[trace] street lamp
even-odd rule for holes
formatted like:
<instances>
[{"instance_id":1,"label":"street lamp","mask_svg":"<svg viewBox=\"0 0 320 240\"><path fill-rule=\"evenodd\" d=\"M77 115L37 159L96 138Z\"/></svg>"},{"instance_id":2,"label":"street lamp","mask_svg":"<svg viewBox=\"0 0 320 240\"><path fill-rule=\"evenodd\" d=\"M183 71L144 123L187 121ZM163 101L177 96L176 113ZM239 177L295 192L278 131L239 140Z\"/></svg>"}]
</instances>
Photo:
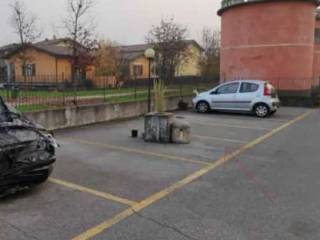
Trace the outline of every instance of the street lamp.
<instances>
[{"instance_id":1,"label":"street lamp","mask_svg":"<svg viewBox=\"0 0 320 240\"><path fill-rule=\"evenodd\" d=\"M151 112L151 84L152 86L151 79L151 64L155 57L155 50L151 48L150 48L146 49L146 50L144 54L147 59L148 59L149 65L149 72L148 89L148 112Z\"/></svg>"}]
</instances>

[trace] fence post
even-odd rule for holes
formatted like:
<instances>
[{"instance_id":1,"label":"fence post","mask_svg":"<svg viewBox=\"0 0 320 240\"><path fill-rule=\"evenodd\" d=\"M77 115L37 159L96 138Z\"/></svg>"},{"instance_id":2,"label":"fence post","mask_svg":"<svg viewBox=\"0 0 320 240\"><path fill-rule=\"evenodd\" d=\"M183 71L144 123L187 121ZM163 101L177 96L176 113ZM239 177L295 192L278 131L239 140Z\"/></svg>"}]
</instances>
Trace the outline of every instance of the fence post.
<instances>
[{"instance_id":1,"label":"fence post","mask_svg":"<svg viewBox=\"0 0 320 240\"><path fill-rule=\"evenodd\" d=\"M107 99L106 98L107 83L107 77L104 76L103 78L104 82L103 80L104 90L104 101L105 103Z\"/></svg>"},{"instance_id":2,"label":"fence post","mask_svg":"<svg viewBox=\"0 0 320 240\"><path fill-rule=\"evenodd\" d=\"M74 103L72 104L77 105L77 93L76 95L77 87L77 82L78 76L74 77L73 78L73 99L74 97L73 102Z\"/></svg>"},{"instance_id":3,"label":"fence post","mask_svg":"<svg viewBox=\"0 0 320 240\"><path fill-rule=\"evenodd\" d=\"M135 77L134 79L134 92L135 102L137 99L137 81Z\"/></svg>"},{"instance_id":4,"label":"fence post","mask_svg":"<svg viewBox=\"0 0 320 240\"><path fill-rule=\"evenodd\" d=\"M180 99L183 100L183 97L182 94L183 96L182 91L182 82L180 78L179 80L180 94Z\"/></svg>"},{"instance_id":5,"label":"fence post","mask_svg":"<svg viewBox=\"0 0 320 240\"><path fill-rule=\"evenodd\" d=\"M65 89L66 87L64 74L63 72L61 76L62 76L61 84L62 82L62 90L61 88L62 92L62 96L63 100L62 98L63 103L63 107L67 106L66 105L65 100Z\"/></svg>"},{"instance_id":6,"label":"fence post","mask_svg":"<svg viewBox=\"0 0 320 240\"><path fill-rule=\"evenodd\" d=\"M5 86L7 101L11 100L10 99L10 94L9 90L10 86L9 79L7 79L7 81L4 86Z\"/></svg>"}]
</instances>

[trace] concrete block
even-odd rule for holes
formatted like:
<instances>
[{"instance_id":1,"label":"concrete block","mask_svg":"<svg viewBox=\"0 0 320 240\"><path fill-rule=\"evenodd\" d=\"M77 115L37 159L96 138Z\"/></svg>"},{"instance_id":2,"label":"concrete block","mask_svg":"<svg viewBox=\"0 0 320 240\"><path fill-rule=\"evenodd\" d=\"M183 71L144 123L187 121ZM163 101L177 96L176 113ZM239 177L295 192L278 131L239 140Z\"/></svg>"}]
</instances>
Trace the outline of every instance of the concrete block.
<instances>
[{"instance_id":1,"label":"concrete block","mask_svg":"<svg viewBox=\"0 0 320 240\"><path fill-rule=\"evenodd\" d=\"M191 140L191 129L190 125L187 121L182 118L176 118L172 121L171 128L171 139L172 143L181 144L189 144Z\"/></svg>"}]
</instances>

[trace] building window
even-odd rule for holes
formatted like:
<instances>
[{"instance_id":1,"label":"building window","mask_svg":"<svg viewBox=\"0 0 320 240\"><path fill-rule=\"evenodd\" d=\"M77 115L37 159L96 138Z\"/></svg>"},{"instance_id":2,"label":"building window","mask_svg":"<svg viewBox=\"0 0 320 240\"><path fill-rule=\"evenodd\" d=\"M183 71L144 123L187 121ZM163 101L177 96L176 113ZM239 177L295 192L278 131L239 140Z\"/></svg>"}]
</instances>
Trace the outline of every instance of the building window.
<instances>
[{"instance_id":1,"label":"building window","mask_svg":"<svg viewBox=\"0 0 320 240\"><path fill-rule=\"evenodd\" d=\"M36 65L34 64L26 64L23 70L23 76L35 76L36 74Z\"/></svg>"},{"instance_id":2,"label":"building window","mask_svg":"<svg viewBox=\"0 0 320 240\"><path fill-rule=\"evenodd\" d=\"M316 44L320 44L320 28L316 28L315 31L315 42Z\"/></svg>"},{"instance_id":3,"label":"building window","mask_svg":"<svg viewBox=\"0 0 320 240\"><path fill-rule=\"evenodd\" d=\"M138 77L143 75L143 66L141 65L134 65L133 68L133 72L135 77Z\"/></svg>"}]
</instances>

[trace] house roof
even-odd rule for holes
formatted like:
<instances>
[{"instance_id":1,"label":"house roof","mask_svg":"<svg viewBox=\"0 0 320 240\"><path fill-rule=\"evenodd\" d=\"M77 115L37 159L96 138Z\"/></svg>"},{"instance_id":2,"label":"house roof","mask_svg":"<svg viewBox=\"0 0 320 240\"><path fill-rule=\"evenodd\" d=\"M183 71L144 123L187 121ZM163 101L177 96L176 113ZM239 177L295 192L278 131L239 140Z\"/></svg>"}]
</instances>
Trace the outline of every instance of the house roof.
<instances>
[{"instance_id":1,"label":"house roof","mask_svg":"<svg viewBox=\"0 0 320 240\"><path fill-rule=\"evenodd\" d=\"M32 44L27 44L26 47L34 48L35 49L40 51L45 52L51 55L59 57L70 57L73 55L73 51L71 45L72 39L68 38L60 38L62 39L58 39L48 40L49 39ZM11 44L1 47L0 48L0 57L4 58L8 57L17 52L21 49L21 45L19 44Z\"/></svg>"},{"instance_id":2,"label":"house roof","mask_svg":"<svg viewBox=\"0 0 320 240\"><path fill-rule=\"evenodd\" d=\"M121 50L127 52L139 52L144 51L148 48L153 46L150 44L137 44L135 45L129 45L121 46Z\"/></svg>"},{"instance_id":3,"label":"house roof","mask_svg":"<svg viewBox=\"0 0 320 240\"><path fill-rule=\"evenodd\" d=\"M71 44L73 40L69 38L61 38L59 39L54 39L50 40L48 39L38 42L34 44L28 44L27 46L47 53L54 56L61 57L72 57L73 53L72 49ZM120 46L120 52L123 59L130 61L135 59L144 55L145 50L153 46L150 44L137 44L135 45L130 45ZM4 58L8 57L17 52L21 49L21 44L11 44L1 47L0 48L0 58ZM195 40L184 40L188 44L192 44L199 48L199 49L204 50Z\"/></svg>"},{"instance_id":4,"label":"house roof","mask_svg":"<svg viewBox=\"0 0 320 240\"><path fill-rule=\"evenodd\" d=\"M133 60L144 55L145 50L152 47L152 44L138 44L134 45L129 45L121 46L120 49L121 55L123 59L128 60ZM192 44L199 48L200 50L204 50L203 49L195 40L185 40L185 44L186 42L188 45Z\"/></svg>"},{"instance_id":5,"label":"house roof","mask_svg":"<svg viewBox=\"0 0 320 240\"><path fill-rule=\"evenodd\" d=\"M56 39L50 40L47 39L43 41L33 44L33 48L34 47L39 50L41 50L55 56L66 57L70 57L73 55L73 51L71 45L72 40L68 38L64 38L60 39Z\"/></svg>"},{"instance_id":6,"label":"house roof","mask_svg":"<svg viewBox=\"0 0 320 240\"><path fill-rule=\"evenodd\" d=\"M144 55L145 50L153 46L150 44L137 44L135 45L131 45L121 46L120 48L120 52L123 59L128 60L133 60Z\"/></svg>"},{"instance_id":7,"label":"house roof","mask_svg":"<svg viewBox=\"0 0 320 240\"><path fill-rule=\"evenodd\" d=\"M3 46L0 47L0 58L4 58L7 55L17 50L20 46L19 44L13 43L15 44L11 44Z\"/></svg>"}]
</instances>

